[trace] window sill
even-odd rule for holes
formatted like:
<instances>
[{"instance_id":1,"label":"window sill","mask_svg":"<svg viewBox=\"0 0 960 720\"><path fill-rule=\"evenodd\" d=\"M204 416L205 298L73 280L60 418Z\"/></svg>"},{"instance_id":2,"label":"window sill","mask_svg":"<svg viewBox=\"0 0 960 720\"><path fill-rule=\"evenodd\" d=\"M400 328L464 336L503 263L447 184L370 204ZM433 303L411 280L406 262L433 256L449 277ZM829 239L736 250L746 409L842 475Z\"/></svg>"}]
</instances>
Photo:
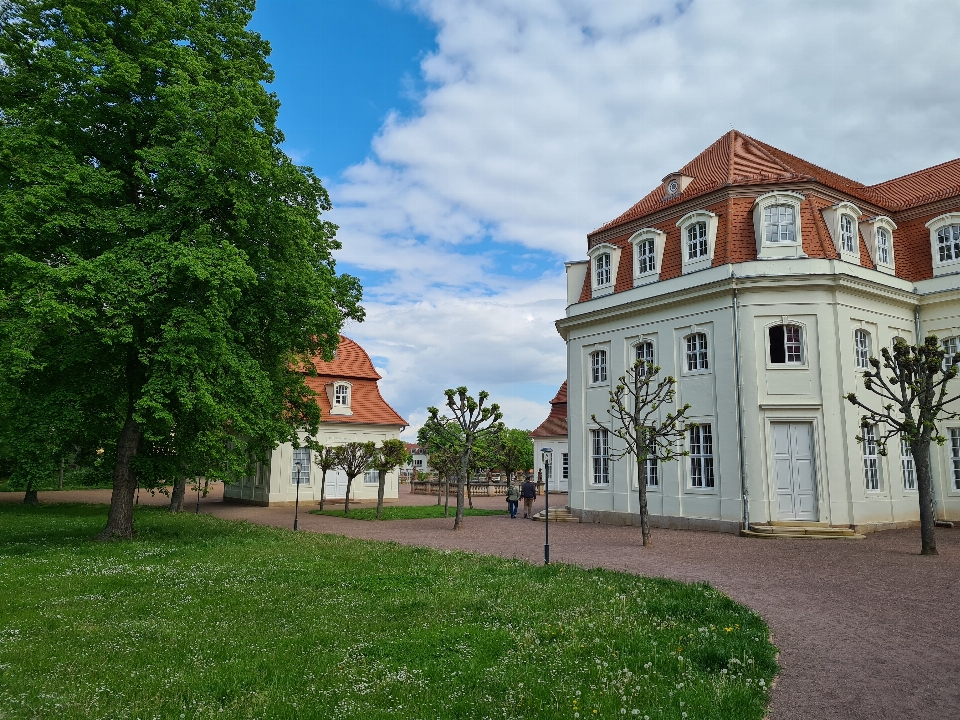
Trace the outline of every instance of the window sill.
<instances>
[{"instance_id":1,"label":"window sill","mask_svg":"<svg viewBox=\"0 0 960 720\"><path fill-rule=\"evenodd\" d=\"M712 258L704 258L693 261L684 261L682 269L682 274L687 274L698 271L708 269L712 266Z\"/></svg>"},{"instance_id":2,"label":"window sill","mask_svg":"<svg viewBox=\"0 0 960 720\"><path fill-rule=\"evenodd\" d=\"M803 371L809 371L811 367L806 363L774 363L767 361L765 369L772 370Z\"/></svg>"},{"instance_id":3,"label":"window sill","mask_svg":"<svg viewBox=\"0 0 960 720\"><path fill-rule=\"evenodd\" d=\"M612 283L608 285L599 286L592 288L591 298L595 298L614 293L614 286Z\"/></svg>"},{"instance_id":4,"label":"window sill","mask_svg":"<svg viewBox=\"0 0 960 720\"><path fill-rule=\"evenodd\" d=\"M659 275L658 271L653 273L648 273L641 275L635 276L633 282L634 287L637 287L653 283L659 281Z\"/></svg>"},{"instance_id":5,"label":"window sill","mask_svg":"<svg viewBox=\"0 0 960 720\"><path fill-rule=\"evenodd\" d=\"M680 375L684 377L693 376L700 376L713 374L711 369L705 369L703 370L697 370L683 371Z\"/></svg>"},{"instance_id":6,"label":"window sill","mask_svg":"<svg viewBox=\"0 0 960 720\"><path fill-rule=\"evenodd\" d=\"M717 495L718 491L716 487L707 487L703 488L688 486L685 490L685 494L702 495Z\"/></svg>"}]
</instances>

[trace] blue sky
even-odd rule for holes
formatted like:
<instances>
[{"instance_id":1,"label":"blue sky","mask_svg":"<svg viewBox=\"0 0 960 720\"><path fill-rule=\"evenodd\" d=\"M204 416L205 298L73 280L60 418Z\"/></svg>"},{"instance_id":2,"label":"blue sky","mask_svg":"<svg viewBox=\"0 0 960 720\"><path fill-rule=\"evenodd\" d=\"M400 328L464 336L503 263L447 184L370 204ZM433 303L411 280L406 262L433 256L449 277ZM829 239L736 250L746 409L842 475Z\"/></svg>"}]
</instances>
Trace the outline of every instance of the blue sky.
<instances>
[{"instance_id":1,"label":"blue sky","mask_svg":"<svg viewBox=\"0 0 960 720\"><path fill-rule=\"evenodd\" d=\"M960 66L952 35L941 30L960 24L960 4L885 0L784 0L759 4L753 0L522 0L261 0L252 25L271 42L287 153L320 174L335 206L328 217L339 225L338 268L362 278L368 319L344 329L377 359L384 397L416 428L447 387L484 388L502 405L512 426L533 427L548 413L547 403L566 375L565 348L553 325L566 312L563 261L585 257L586 234L624 211L732 127L839 173L871 184L960 156L960 96L953 92Z\"/></svg>"}]
</instances>

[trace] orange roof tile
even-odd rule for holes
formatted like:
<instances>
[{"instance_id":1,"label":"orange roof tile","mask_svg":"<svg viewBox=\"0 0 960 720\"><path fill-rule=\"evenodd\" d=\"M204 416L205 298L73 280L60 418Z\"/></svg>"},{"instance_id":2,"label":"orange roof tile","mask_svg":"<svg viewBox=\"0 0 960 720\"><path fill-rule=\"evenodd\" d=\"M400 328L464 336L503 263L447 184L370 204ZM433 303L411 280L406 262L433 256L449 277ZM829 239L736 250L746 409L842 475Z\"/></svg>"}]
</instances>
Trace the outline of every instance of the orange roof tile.
<instances>
[{"instance_id":1,"label":"orange roof tile","mask_svg":"<svg viewBox=\"0 0 960 720\"><path fill-rule=\"evenodd\" d=\"M567 417L567 381L564 381L554 398L550 401L551 405L551 410L547 418L535 430L530 433L531 437L550 437L567 436L568 432Z\"/></svg>"},{"instance_id":2,"label":"orange roof tile","mask_svg":"<svg viewBox=\"0 0 960 720\"><path fill-rule=\"evenodd\" d=\"M328 363L318 356L313 358L318 374L343 378L365 378L377 380L381 379L367 353L354 341L342 335L333 360Z\"/></svg>"}]
</instances>

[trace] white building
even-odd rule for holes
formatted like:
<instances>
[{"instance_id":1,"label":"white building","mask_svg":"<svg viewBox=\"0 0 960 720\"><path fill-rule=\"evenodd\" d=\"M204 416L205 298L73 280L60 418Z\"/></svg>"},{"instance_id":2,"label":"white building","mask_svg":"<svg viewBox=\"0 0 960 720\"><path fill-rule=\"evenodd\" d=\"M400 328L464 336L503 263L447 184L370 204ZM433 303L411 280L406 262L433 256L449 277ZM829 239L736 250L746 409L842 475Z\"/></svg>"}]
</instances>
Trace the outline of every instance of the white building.
<instances>
[{"instance_id":1,"label":"white building","mask_svg":"<svg viewBox=\"0 0 960 720\"><path fill-rule=\"evenodd\" d=\"M413 443L406 443L407 450L411 456L410 461L401 467L401 473L403 477L408 479L412 478L414 469L419 474L433 472L429 465L429 455L426 449Z\"/></svg>"},{"instance_id":2,"label":"white building","mask_svg":"<svg viewBox=\"0 0 960 720\"><path fill-rule=\"evenodd\" d=\"M534 442L534 480L542 476L549 485L550 491L568 492L569 460L567 429L567 384L565 380L554 398L550 401L551 409L547 418L530 434ZM545 466L543 459L543 451L546 447L551 449L550 459Z\"/></svg>"},{"instance_id":3,"label":"white building","mask_svg":"<svg viewBox=\"0 0 960 720\"><path fill-rule=\"evenodd\" d=\"M567 263L568 309L556 325L568 348L570 507L585 520L632 522L638 509L638 481L646 482L653 525L736 531L745 521L806 520L871 530L919 521L919 511L912 457L898 445L879 457L874 443L857 444L860 413L842 398L850 392L872 399L859 377L869 357L901 336L910 344L932 332L955 352L960 338L960 160L870 187L851 181L732 130L620 217L588 235L588 260ZM677 380L677 404L691 404L691 419L700 424L685 441L691 456L645 469L642 479L629 459L611 460L619 442L590 419L607 419L608 391L637 357L648 358ZM949 421L942 430L949 443L932 447L937 518L960 521L960 421Z\"/></svg>"},{"instance_id":4,"label":"white building","mask_svg":"<svg viewBox=\"0 0 960 720\"><path fill-rule=\"evenodd\" d=\"M314 362L318 372L316 376L306 376L306 382L317 394L322 418L315 440L324 445L342 445L349 442L374 442L378 445L388 439L397 439L407 424L381 397L377 383L380 378L366 352L356 343L343 335L333 360L329 363L315 357ZM308 447L295 448L285 442L273 451L267 464L257 464L255 474L241 478L239 484L227 484L224 488L224 500L265 505L294 503L297 487L299 461L300 502L319 502L321 486L321 470L315 465L312 451ZM377 499L379 478L376 471L369 471L352 481L351 500ZM346 495L346 477L342 470L327 471L325 494L328 499L344 499ZM399 470L395 470L386 476L385 498L398 499Z\"/></svg>"}]
</instances>

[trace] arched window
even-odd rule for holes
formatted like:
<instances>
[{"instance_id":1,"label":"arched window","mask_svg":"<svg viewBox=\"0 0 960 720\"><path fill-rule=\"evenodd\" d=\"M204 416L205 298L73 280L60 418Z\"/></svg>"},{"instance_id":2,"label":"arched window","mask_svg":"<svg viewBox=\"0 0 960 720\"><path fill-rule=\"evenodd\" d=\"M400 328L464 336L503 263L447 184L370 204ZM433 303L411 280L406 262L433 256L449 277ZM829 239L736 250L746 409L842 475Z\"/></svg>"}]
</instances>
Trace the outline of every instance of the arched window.
<instances>
[{"instance_id":1,"label":"arched window","mask_svg":"<svg viewBox=\"0 0 960 720\"><path fill-rule=\"evenodd\" d=\"M687 371L695 371L708 369L708 355L707 338L704 333L695 333L685 337L686 355L686 363Z\"/></svg>"},{"instance_id":2,"label":"arched window","mask_svg":"<svg viewBox=\"0 0 960 720\"><path fill-rule=\"evenodd\" d=\"M595 272L596 286L600 287L610 284L612 280L611 273L611 255L608 253L602 253L595 258Z\"/></svg>"},{"instance_id":3,"label":"arched window","mask_svg":"<svg viewBox=\"0 0 960 720\"><path fill-rule=\"evenodd\" d=\"M798 325L782 324L770 327L768 332L769 336L769 355L771 364L802 364L802 340L801 329Z\"/></svg>"},{"instance_id":4,"label":"arched window","mask_svg":"<svg viewBox=\"0 0 960 720\"><path fill-rule=\"evenodd\" d=\"M790 205L773 205L764 209L764 232L767 243L796 243L796 231L795 208Z\"/></svg>"},{"instance_id":5,"label":"arched window","mask_svg":"<svg viewBox=\"0 0 960 720\"><path fill-rule=\"evenodd\" d=\"M886 229L878 227L876 231L877 257L879 263L890 264L890 235Z\"/></svg>"},{"instance_id":6,"label":"arched window","mask_svg":"<svg viewBox=\"0 0 960 720\"><path fill-rule=\"evenodd\" d=\"M840 221L841 246L844 251L853 253L856 252L856 246L854 240L854 219L848 215L842 215Z\"/></svg>"},{"instance_id":7,"label":"arched window","mask_svg":"<svg viewBox=\"0 0 960 720\"><path fill-rule=\"evenodd\" d=\"M607 354L605 350L597 350L591 354L591 383L603 383L607 382Z\"/></svg>"},{"instance_id":8,"label":"arched window","mask_svg":"<svg viewBox=\"0 0 960 720\"><path fill-rule=\"evenodd\" d=\"M708 256L707 226L705 222L697 222L687 227L687 255L689 261Z\"/></svg>"},{"instance_id":9,"label":"arched window","mask_svg":"<svg viewBox=\"0 0 960 720\"><path fill-rule=\"evenodd\" d=\"M649 342L640 342L635 345L635 360L642 363L638 368L638 372L641 377L647 375L647 365L654 363L654 352L653 343Z\"/></svg>"},{"instance_id":10,"label":"arched window","mask_svg":"<svg viewBox=\"0 0 960 720\"><path fill-rule=\"evenodd\" d=\"M938 230L937 235L937 244L940 262L960 260L960 225L948 225Z\"/></svg>"},{"instance_id":11,"label":"arched window","mask_svg":"<svg viewBox=\"0 0 960 720\"><path fill-rule=\"evenodd\" d=\"M870 345L870 338L869 333L861 329L857 329L854 334L855 348L855 364L858 369L869 369Z\"/></svg>"}]
</instances>

